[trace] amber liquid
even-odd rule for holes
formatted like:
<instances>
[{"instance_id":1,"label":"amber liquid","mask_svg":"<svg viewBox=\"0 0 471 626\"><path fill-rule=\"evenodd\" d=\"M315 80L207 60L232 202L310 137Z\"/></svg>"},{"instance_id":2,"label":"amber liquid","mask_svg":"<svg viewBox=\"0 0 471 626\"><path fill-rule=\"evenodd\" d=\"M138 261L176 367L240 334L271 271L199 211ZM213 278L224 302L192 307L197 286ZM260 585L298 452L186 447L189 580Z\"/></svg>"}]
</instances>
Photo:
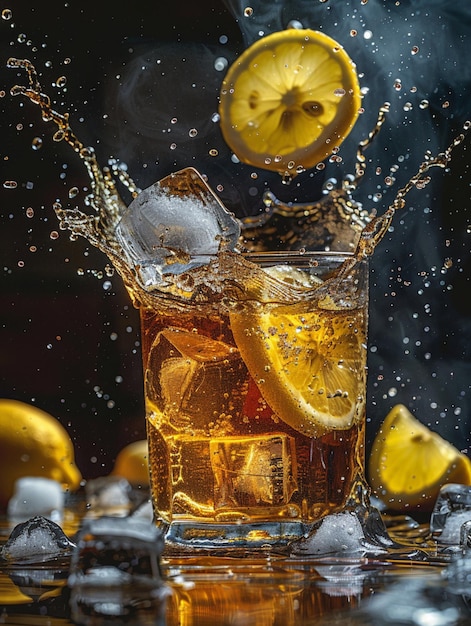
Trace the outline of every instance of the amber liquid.
<instances>
[{"instance_id":1,"label":"amber liquid","mask_svg":"<svg viewBox=\"0 0 471 626\"><path fill-rule=\"evenodd\" d=\"M234 339L229 314L196 315L192 314L164 315L149 308L141 308L142 339L152 497L158 523L182 528L178 541L198 544L201 539L217 544L285 543L303 534L312 523L328 513L344 508L363 475L364 417L364 400L351 427L344 430L331 430L319 436L309 436L287 424L268 404L262 395L263 383L252 378ZM329 312L324 313L329 319L347 316L361 327L357 331L364 336L366 320L363 312ZM364 343L360 341L357 357L358 372L365 371ZM225 530L228 526L237 531L225 539ZM238 315L244 320L244 309L241 305ZM358 386L364 390L364 378Z\"/></svg>"}]
</instances>

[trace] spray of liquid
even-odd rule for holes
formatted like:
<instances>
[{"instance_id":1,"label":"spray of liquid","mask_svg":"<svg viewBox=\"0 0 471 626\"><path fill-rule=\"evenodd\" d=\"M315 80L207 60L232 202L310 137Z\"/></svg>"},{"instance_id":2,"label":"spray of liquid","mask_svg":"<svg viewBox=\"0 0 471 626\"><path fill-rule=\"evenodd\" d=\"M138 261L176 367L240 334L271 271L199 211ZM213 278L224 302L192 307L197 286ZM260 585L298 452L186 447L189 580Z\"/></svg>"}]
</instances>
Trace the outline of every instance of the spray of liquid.
<instances>
[{"instance_id":1,"label":"spray of liquid","mask_svg":"<svg viewBox=\"0 0 471 626\"><path fill-rule=\"evenodd\" d=\"M298 217L301 213L305 220L304 228L314 221L318 221L328 213L350 221L352 227L358 231L353 252L341 266L334 276L315 292L318 303L326 298L333 301L340 296L345 303L345 292L341 286L348 284L347 278L353 275L358 264L370 257L388 230L397 211L405 207L407 194L413 189L423 189L430 180L430 170L437 167L444 169L449 163L454 149L462 143L471 124L468 120L464 125L462 133L457 136L446 150L438 155L426 154L416 173L397 193L393 202L382 215L376 215L375 211L367 212L354 199L353 195L366 171L365 151L380 130L388 111L387 103L380 110L377 123L367 138L361 142L358 149L355 175L345 178L340 189L333 188L327 191L322 201L303 205L287 205L280 202L270 193L265 194L266 216L256 222L250 217L242 221L245 241L250 230L252 235L258 231L264 236L269 218L276 214ZM135 273L132 268L122 262L122 250L115 236L115 230L126 207L117 190L116 180L120 181L135 198L141 191L118 162L110 162L109 167L101 168L93 149L84 146L70 127L68 113L62 114L53 110L50 99L42 90L36 71L32 63L26 59L10 58L7 64L9 68L25 70L28 80L28 85L15 85L11 90L12 95L23 95L40 107L43 120L52 122L58 127L52 138L56 141L66 141L80 157L86 166L91 183L91 193L85 201L94 211L91 215L76 209L64 209L58 202L54 206L61 228L70 230L72 239L82 236L106 254L122 277L135 302L145 302L148 297L137 289ZM249 268L242 256L237 263L243 264L246 272Z\"/></svg>"}]
</instances>

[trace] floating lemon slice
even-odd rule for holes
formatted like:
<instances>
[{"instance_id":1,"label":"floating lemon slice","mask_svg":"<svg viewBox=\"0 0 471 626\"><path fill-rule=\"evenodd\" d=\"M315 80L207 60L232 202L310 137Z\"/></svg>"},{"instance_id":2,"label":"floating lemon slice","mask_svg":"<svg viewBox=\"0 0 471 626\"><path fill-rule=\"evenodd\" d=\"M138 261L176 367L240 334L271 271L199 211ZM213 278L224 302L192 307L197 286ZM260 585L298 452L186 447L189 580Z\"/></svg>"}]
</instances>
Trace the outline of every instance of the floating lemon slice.
<instances>
[{"instance_id":1,"label":"floating lemon slice","mask_svg":"<svg viewBox=\"0 0 471 626\"><path fill-rule=\"evenodd\" d=\"M369 462L369 482L374 492L391 509L420 508L425 511L432 508L441 486L448 483L471 484L471 460L437 434L418 421L405 406L399 404L392 409L384 421L374 441Z\"/></svg>"},{"instance_id":2,"label":"floating lemon slice","mask_svg":"<svg viewBox=\"0 0 471 626\"><path fill-rule=\"evenodd\" d=\"M354 64L339 43L323 33L304 29L289 29L265 36L243 52L230 68L223 82L220 95L220 109L221 129L225 140L240 160L254 166L292 175L317 164L330 156L348 135L358 117L361 101L359 84Z\"/></svg>"},{"instance_id":3,"label":"floating lemon slice","mask_svg":"<svg viewBox=\"0 0 471 626\"><path fill-rule=\"evenodd\" d=\"M263 397L277 416L297 431L311 437L321 436L332 430L346 430L361 418L365 400L363 393L365 376L364 322L361 312L315 311L305 313L289 312L290 306L270 308L266 305L262 311L254 309L231 313L231 328L237 345L252 377L258 386Z\"/></svg>"}]
</instances>

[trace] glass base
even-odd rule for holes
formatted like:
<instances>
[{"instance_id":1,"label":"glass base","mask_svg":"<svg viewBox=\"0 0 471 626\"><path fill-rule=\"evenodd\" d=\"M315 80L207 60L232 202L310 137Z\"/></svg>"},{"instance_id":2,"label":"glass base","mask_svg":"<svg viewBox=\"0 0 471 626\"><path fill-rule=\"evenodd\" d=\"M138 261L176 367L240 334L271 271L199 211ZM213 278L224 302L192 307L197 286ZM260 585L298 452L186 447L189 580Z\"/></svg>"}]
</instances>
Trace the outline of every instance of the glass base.
<instances>
[{"instance_id":1,"label":"glass base","mask_svg":"<svg viewBox=\"0 0 471 626\"><path fill-rule=\"evenodd\" d=\"M195 551L209 551L213 554L218 553L233 553L237 551L285 552L292 542L300 539L308 533L310 525L297 521L290 521L250 523L205 523L177 521L166 527L165 542L167 554L191 553Z\"/></svg>"}]
</instances>

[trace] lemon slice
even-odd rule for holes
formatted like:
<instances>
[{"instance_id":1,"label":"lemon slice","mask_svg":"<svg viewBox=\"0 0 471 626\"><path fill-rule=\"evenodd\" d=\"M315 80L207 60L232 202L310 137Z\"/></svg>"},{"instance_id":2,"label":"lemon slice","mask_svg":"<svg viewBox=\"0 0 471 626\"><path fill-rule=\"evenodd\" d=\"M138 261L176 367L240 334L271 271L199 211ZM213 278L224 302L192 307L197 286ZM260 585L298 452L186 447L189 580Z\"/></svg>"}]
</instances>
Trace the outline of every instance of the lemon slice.
<instances>
[{"instance_id":1,"label":"lemon slice","mask_svg":"<svg viewBox=\"0 0 471 626\"><path fill-rule=\"evenodd\" d=\"M332 430L346 430L360 419L364 408L365 354L364 320L360 311L321 311L299 312L295 305L274 307L265 306L262 311L255 309L231 312L231 328L237 345L252 377L258 386L263 397L277 416L297 431L310 437L318 437Z\"/></svg>"},{"instance_id":2,"label":"lemon slice","mask_svg":"<svg viewBox=\"0 0 471 626\"><path fill-rule=\"evenodd\" d=\"M354 64L339 43L323 33L305 29L288 29L264 37L244 51L229 69L221 88L219 109L221 128L225 140L240 160L257 167L294 175L299 171L312 167L331 155L349 133L358 117L361 101L359 84Z\"/></svg>"},{"instance_id":3,"label":"lemon slice","mask_svg":"<svg viewBox=\"0 0 471 626\"><path fill-rule=\"evenodd\" d=\"M385 419L373 443L369 464L369 482L374 492L391 509L419 508L430 511L441 487L448 483L471 484L471 460L460 452L451 444L417 420L405 406L399 404L392 409Z\"/></svg>"}]
</instances>

